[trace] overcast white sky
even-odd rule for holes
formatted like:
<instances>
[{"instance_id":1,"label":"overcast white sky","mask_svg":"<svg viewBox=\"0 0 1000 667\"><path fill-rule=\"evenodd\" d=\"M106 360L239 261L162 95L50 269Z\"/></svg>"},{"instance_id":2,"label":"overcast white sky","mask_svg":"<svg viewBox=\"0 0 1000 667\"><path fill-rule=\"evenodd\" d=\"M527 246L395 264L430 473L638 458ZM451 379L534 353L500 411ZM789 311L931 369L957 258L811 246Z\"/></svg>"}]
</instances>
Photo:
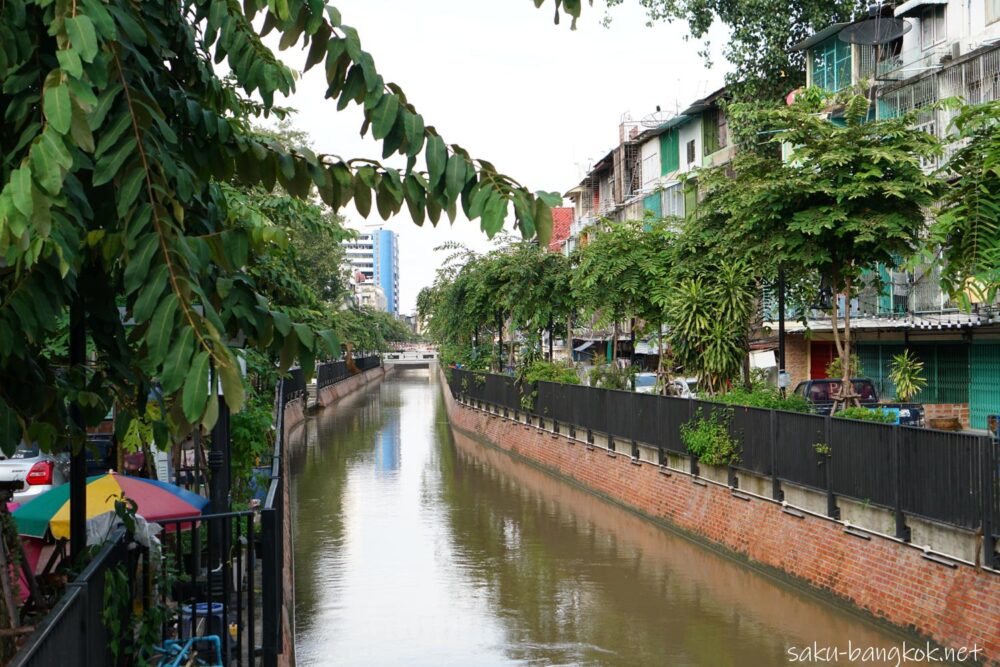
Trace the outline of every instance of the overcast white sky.
<instances>
[{"instance_id":1,"label":"overcast white sky","mask_svg":"<svg viewBox=\"0 0 1000 667\"><path fill-rule=\"evenodd\" d=\"M538 10L530 0L339 0L344 23L358 28L364 48L373 54L377 67L385 79L399 84L428 124L436 125L447 143L458 143L530 188L564 192L578 182L590 160L598 159L617 142L619 120L626 111L639 120L660 105L665 111L684 106L721 85L727 67L718 50L726 36L721 30L712 36L715 66L709 71L698 54L699 41L685 41L686 24L647 26L637 0L615 10L611 28L602 28L603 1L585 9L576 31L570 31L568 21L553 25L551 1ZM490 246L477 224L460 217L452 227L445 216L437 228L415 226L405 209L385 224L374 210L366 222L352 209L343 211L352 227L381 223L400 234L401 313L413 313L418 290L432 282L440 257L432 249L446 241L458 241L480 250ZM316 151L348 157L381 158L377 143L358 135L363 118L356 105L338 114L332 101L322 98L326 88L321 64L305 75L288 104L299 110L293 124L311 134ZM301 66L302 56L288 51L281 55L290 66Z\"/></svg>"}]
</instances>

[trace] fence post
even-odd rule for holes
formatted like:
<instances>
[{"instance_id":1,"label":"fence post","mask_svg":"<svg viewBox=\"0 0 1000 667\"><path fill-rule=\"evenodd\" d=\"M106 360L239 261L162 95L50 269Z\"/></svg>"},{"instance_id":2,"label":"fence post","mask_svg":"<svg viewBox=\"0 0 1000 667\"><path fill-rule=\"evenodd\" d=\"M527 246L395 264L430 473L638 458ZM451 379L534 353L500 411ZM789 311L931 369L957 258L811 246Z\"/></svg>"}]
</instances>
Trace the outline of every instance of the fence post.
<instances>
[{"instance_id":1,"label":"fence post","mask_svg":"<svg viewBox=\"0 0 1000 667\"><path fill-rule=\"evenodd\" d=\"M900 433L900 428L898 424L892 426L892 448L894 483L895 537L909 543L911 539L911 530L906 524L905 516L903 512L902 493L902 468Z\"/></svg>"},{"instance_id":2,"label":"fence post","mask_svg":"<svg viewBox=\"0 0 1000 667\"><path fill-rule=\"evenodd\" d=\"M690 458L690 473L694 476L699 476L698 458L693 454L689 454ZM695 413L694 398L688 398L688 414L689 422L694 420Z\"/></svg>"},{"instance_id":3,"label":"fence post","mask_svg":"<svg viewBox=\"0 0 1000 667\"><path fill-rule=\"evenodd\" d=\"M995 518L994 513L997 503L998 486L1000 486L1000 474L998 470L997 441L989 437L981 437L980 442L980 466L982 479L981 483L983 547L983 564L992 568L1000 568L1000 558L996 553L997 544L994 524Z\"/></svg>"},{"instance_id":4,"label":"fence post","mask_svg":"<svg viewBox=\"0 0 1000 667\"><path fill-rule=\"evenodd\" d=\"M772 498L777 501L783 501L784 495L778 475L778 450L779 446L778 441L777 418L775 410L771 409L769 412L770 452L770 467L772 487Z\"/></svg>"},{"instance_id":5,"label":"fence post","mask_svg":"<svg viewBox=\"0 0 1000 667\"><path fill-rule=\"evenodd\" d=\"M836 498L832 488L832 467L830 459L826 458L823 463L825 475L825 482L827 494L827 513L830 518L840 519L840 510L836 502ZM826 446L830 446L832 419L830 415L824 417L824 438Z\"/></svg>"},{"instance_id":6,"label":"fence post","mask_svg":"<svg viewBox=\"0 0 1000 667\"><path fill-rule=\"evenodd\" d=\"M281 574L276 561L278 536L276 535L277 523L274 509L268 508L261 511L262 530L261 535L262 546L265 558L262 569L262 657L264 667L276 667L278 650L277 641L281 620L278 605L278 592Z\"/></svg>"}]
</instances>

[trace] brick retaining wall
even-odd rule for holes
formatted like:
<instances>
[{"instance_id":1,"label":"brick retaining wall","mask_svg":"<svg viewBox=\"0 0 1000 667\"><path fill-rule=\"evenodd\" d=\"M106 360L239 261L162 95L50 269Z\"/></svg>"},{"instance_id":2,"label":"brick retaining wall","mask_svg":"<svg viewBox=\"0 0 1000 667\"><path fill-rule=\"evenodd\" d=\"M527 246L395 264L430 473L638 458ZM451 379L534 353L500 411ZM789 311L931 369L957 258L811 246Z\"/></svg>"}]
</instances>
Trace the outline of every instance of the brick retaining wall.
<instances>
[{"instance_id":1,"label":"brick retaining wall","mask_svg":"<svg viewBox=\"0 0 1000 667\"><path fill-rule=\"evenodd\" d=\"M679 472L665 476L656 464L636 464L626 455L609 456L607 451L489 414L455 403L445 385L444 393L451 425L467 435L481 439L599 494L736 552L754 564L779 571L843 599L895 625L910 629L945 646L979 648L990 664L1000 665L1000 573L960 563L942 564L926 558L922 550L875 534L866 539L845 532L844 524L805 512L787 513L781 504L745 494L734 495L727 487L700 481Z\"/></svg>"}]
</instances>

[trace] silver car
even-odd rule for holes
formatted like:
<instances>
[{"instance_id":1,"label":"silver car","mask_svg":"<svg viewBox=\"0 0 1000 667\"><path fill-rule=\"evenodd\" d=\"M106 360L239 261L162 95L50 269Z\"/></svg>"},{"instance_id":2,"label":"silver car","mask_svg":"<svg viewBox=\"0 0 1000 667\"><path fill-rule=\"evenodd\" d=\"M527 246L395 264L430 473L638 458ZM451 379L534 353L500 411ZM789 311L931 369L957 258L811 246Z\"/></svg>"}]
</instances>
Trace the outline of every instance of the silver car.
<instances>
[{"instance_id":1,"label":"silver car","mask_svg":"<svg viewBox=\"0 0 1000 667\"><path fill-rule=\"evenodd\" d=\"M24 503L49 490L66 483L69 477L69 456L65 454L49 454L40 452L38 445L22 442L9 459L0 455L0 481L22 481L22 490L14 493L13 502Z\"/></svg>"}]
</instances>

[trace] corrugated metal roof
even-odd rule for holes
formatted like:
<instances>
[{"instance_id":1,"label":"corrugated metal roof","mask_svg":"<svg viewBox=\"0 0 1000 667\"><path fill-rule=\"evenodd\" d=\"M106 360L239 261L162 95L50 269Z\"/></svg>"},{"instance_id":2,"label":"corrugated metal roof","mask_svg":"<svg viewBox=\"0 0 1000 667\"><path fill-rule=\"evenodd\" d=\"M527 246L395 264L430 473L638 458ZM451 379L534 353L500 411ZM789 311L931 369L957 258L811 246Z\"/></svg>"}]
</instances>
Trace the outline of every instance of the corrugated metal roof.
<instances>
[{"instance_id":1,"label":"corrugated metal roof","mask_svg":"<svg viewBox=\"0 0 1000 667\"><path fill-rule=\"evenodd\" d=\"M894 11L894 17L903 17L911 15L916 11L928 5L944 5L948 4L948 0L908 0L897 7Z\"/></svg>"},{"instance_id":2,"label":"corrugated metal roof","mask_svg":"<svg viewBox=\"0 0 1000 667\"><path fill-rule=\"evenodd\" d=\"M1000 316L969 313L957 312L953 313L925 314L894 318L872 317L851 317L851 331L897 330L958 330L1000 323ZM809 330L815 332L832 332L830 320L826 319L808 320L808 328L799 321L786 321L786 333L800 333ZM777 322L770 322L766 325L773 329L777 329Z\"/></svg>"},{"instance_id":3,"label":"corrugated metal roof","mask_svg":"<svg viewBox=\"0 0 1000 667\"><path fill-rule=\"evenodd\" d=\"M809 48L814 45L819 43L830 37L839 33L842 29L850 24L850 22L843 22L841 23L835 23L815 33L811 36L800 42L794 45L790 49L791 52L801 51Z\"/></svg>"}]
</instances>

